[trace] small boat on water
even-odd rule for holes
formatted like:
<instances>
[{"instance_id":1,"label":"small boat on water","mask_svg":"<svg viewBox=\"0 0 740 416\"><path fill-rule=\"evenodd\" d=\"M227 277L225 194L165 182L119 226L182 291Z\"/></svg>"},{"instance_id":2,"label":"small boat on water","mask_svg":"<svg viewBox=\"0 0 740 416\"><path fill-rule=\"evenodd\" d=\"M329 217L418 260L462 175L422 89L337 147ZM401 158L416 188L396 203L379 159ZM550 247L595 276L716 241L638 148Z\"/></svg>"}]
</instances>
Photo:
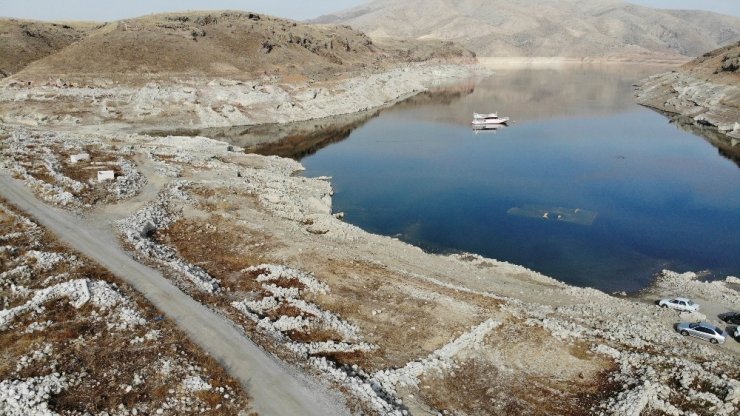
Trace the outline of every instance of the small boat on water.
<instances>
[{"instance_id":1,"label":"small boat on water","mask_svg":"<svg viewBox=\"0 0 740 416\"><path fill-rule=\"evenodd\" d=\"M498 125L504 125L509 121L509 117L499 117L497 113L489 113L485 114L479 113L474 113L472 124L475 126Z\"/></svg>"}]
</instances>

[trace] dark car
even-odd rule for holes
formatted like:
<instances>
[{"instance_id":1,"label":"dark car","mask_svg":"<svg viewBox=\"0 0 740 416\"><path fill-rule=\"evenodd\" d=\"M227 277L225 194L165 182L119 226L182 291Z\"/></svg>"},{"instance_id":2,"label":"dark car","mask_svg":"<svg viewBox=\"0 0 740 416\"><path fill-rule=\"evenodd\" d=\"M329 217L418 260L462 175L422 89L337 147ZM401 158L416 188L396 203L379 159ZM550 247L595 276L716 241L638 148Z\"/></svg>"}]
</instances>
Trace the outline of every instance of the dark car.
<instances>
[{"instance_id":1,"label":"dark car","mask_svg":"<svg viewBox=\"0 0 740 416\"><path fill-rule=\"evenodd\" d=\"M740 312L731 312L733 313L729 313L721 315L720 318L725 322L729 324L740 325Z\"/></svg>"}]
</instances>

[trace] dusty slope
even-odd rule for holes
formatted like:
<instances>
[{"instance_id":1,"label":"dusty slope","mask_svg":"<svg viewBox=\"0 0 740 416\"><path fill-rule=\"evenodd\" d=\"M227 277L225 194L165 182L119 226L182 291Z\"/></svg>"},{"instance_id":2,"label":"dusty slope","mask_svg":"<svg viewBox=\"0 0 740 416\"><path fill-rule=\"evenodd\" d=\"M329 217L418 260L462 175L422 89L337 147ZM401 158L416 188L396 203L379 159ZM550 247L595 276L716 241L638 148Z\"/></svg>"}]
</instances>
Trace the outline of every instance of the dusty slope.
<instances>
[{"instance_id":1,"label":"dusty slope","mask_svg":"<svg viewBox=\"0 0 740 416\"><path fill-rule=\"evenodd\" d=\"M705 51L740 39L740 19L707 12L671 11L652 9L615 0L466 0L462 1L444 0L378 0L344 12L318 18L317 22L348 24L367 33L374 38L389 36L400 37L457 40L481 56L629 57L643 60L647 55L663 57L668 56L697 56Z\"/></svg>"},{"instance_id":2,"label":"dusty slope","mask_svg":"<svg viewBox=\"0 0 740 416\"><path fill-rule=\"evenodd\" d=\"M75 42L85 37L88 32L94 28L94 24L84 23L73 23L65 24L9 19L0 19L0 78L6 77L22 69L30 63L55 53Z\"/></svg>"},{"instance_id":3,"label":"dusty slope","mask_svg":"<svg viewBox=\"0 0 740 416\"><path fill-rule=\"evenodd\" d=\"M709 130L705 136L723 152L735 160L740 160L740 42L709 52L673 71L653 76L641 82L636 89L638 103L675 115L679 123L693 125L695 129Z\"/></svg>"},{"instance_id":4,"label":"dusty slope","mask_svg":"<svg viewBox=\"0 0 740 416\"><path fill-rule=\"evenodd\" d=\"M364 34L346 27L310 25L246 12L224 11L220 12L200 12L154 15L105 24L93 31L87 38L29 66L16 78L23 79L47 79L51 77L61 77L71 82L83 82L101 78L132 84L143 84L154 79L168 79L172 77L228 77L232 79L251 79L264 75L276 75L288 82L310 79L327 79L337 74L364 69L382 68L402 61L456 58L469 59L472 55L460 47L441 43L417 43L409 54L408 49L377 46Z\"/></svg>"}]
</instances>

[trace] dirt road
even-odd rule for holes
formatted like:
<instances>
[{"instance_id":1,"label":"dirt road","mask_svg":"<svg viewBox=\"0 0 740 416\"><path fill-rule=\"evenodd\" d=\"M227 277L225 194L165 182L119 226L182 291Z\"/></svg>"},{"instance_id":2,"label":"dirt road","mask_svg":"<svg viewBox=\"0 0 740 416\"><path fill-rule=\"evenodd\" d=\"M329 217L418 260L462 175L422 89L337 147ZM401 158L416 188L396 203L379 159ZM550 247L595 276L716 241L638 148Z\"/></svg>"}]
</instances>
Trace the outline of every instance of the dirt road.
<instances>
[{"instance_id":1,"label":"dirt road","mask_svg":"<svg viewBox=\"0 0 740 416\"><path fill-rule=\"evenodd\" d=\"M343 400L320 385L302 376L262 350L224 319L186 295L168 281L158 272L137 262L121 249L117 241L108 230L96 228L78 217L48 206L39 200L20 182L10 177L6 171L0 171L0 195L31 215L44 226L73 248L99 263L140 292L170 319L174 320L189 336L196 343L220 362L232 376L239 380L253 399L255 410L263 415L337 415L350 413L340 404Z\"/></svg>"}]
</instances>

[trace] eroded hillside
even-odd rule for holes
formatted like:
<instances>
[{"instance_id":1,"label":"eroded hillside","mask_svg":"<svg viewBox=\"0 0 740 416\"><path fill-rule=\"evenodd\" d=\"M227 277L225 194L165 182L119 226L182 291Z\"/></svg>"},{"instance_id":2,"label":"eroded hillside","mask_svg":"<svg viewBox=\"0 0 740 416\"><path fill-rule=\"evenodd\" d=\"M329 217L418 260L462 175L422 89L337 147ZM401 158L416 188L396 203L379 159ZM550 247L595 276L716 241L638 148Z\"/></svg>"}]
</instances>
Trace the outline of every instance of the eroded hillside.
<instances>
[{"instance_id":1,"label":"eroded hillside","mask_svg":"<svg viewBox=\"0 0 740 416\"><path fill-rule=\"evenodd\" d=\"M411 46L378 46L364 34L345 26L311 25L247 12L225 11L208 13L200 12L156 15L104 24L95 29L84 39L32 64L16 78L24 80L45 80L49 78L63 78L66 82L83 83L98 79L107 79L132 85L141 85L156 79L168 79L172 77L227 77L231 79L251 79L261 76L278 76L286 82L329 79L339 74L368 69L379 69L410 60L471 60L473 55L460 47L449 43L418 42Z\"/></svg>"},{"instance_id":2,"label":"eroded hillside","mask_svg":"<svg viewBox=\"0 0 740 416\"><path fill-rule=\"evenodd\" d=\"M72 23L66 24L41 22L11 19L0 19L0 78L9 76L17 72L30 63L55 53L83 38L94 28L94 24L84 23Z\"/></svg>"}]
</instances>

